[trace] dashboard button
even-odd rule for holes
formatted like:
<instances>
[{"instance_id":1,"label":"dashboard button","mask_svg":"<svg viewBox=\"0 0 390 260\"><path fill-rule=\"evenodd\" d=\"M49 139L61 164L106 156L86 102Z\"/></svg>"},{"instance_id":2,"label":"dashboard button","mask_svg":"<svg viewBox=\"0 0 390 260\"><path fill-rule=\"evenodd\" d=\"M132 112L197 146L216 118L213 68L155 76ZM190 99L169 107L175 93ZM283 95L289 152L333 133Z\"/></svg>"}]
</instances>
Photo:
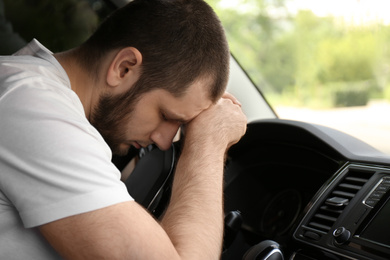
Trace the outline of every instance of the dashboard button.
<instances>
[{"instance_id":1,"label":"dashboard button","mask_svg":"<svg viewBox=\"0 0 390 260\"><path fill-rule=\"evenodd\" d=\"M305 237L313 240L316 241L320 240L321 236L318 234L314 232L310 231L306 231L303 235Z\"/></svg>"},{"instance_id":2,"label":"dashboard button","mask_svg":"<svg viewBox=\"0 0 390 260\"><path fill-rule=\"evenodd\" d=\"M386 184L382 184L384 183L380 184L375 190L376 191L382 192L386 192L390 189L390 185Z\"/></svg>"},{"instance_id":3,"label":"dashboard button","mask_svg":"<svg viewBox=\"0 0 390 260\"><path fill-rule=\"evenodd\" d=\"M345 227L340 227L336 229L335 229L333 233L333 236L338 244L342 244L348 241L350 237L350 231L344 228Z\"/></svg>"},{"instance_id":4,"label":"dashboard button","mask_svg":"<svg viewBox=\"0 0 390 260\"><path fill-rule=\"evenodd\" d=\"M374 191L369 197L369 199L378 199L378 200L382 198L382 196L386 193L378 191Z\"/></svg>"},{"instance_id":5,"label":"dashboard button","mask_svg":"<svg viewBox=\"0 0 390 260\"><path fill-rule=\"evenodd\" d=\"M369 198L364 202L367 206L374 207L376 205L379 200L380 199L375 199Z\"/></svg>"},{"instance_id":6,"label":"dashboard button","mask_svg":"<svg viewBox=\"0 0 390 260\"><path fill-rule=\"evenodd\" d=\"M390 185L390 178L384 178L381 183L384 184Z\"/></svg>"}]
</instances>

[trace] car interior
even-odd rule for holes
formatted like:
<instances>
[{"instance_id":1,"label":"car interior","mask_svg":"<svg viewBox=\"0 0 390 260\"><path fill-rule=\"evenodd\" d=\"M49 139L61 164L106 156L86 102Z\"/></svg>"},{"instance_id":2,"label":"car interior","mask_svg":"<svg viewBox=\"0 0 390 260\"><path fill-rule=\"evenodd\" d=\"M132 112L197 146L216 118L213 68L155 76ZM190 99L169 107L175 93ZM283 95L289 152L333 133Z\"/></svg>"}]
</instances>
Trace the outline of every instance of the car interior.
<instances>
[{"instance_id":1,"label":"car interior","mask_svg":"<svg viewBox=\"0 0 390 260\"><path fill-rule=\"evenodd\" d=\"M225 168L225 228L224 249L222 259L387 259L390 254L388 232L389 225L386 220L389 213L388 192L390 185L388 158L370 146L351 136L330 128L296 121L273 119L265 119L249 123L247 132L241 140L229 150ZM140 202L159 218L169 200L169 187L172 176L172 163L175 159L172 149L165 153L153 147L145 150L131 177L136 178L137 172L155 173L155 179L165 175L165 180L145 181L153 179L139 178L139 183L150 187L151 194L140 195ZM164 165L153 170L149 165ZM147 201L141 196L150 196ZM166 166L166 171L160 170ZM133 189L129 188L130 195Z\"/></svg>"},{"instance_id":2,"label":"car interior","mask_svg":"<svg viewBox=\"0 0 390 260\"><path fill-rule=\"evenodd\" d=\"M259 259L279 260L284 259L298 260L321 259L359 259L363 260L374 259L381 260L390 259L390 223L387 219L390 215L390 157L359 139L339 130L316 124L279 118L262 94L254 85L232 54L231 61L231 73L227 90L238 98L248 119L248 129L243 138L228 151L224 173L225 180L224 189L225 229L222 259L242 259L246 260ZM130 176L123 180L134 198L158 218L162 216L169 201L171 180L174 176L175 165L180 155L180 139L167 151L162 151L153 145L148 147L130 151L129 155L120 157L114 156L113 161L122 172L131 167ZM127 1L112 1L110 7L119 7ZM11 18L7 17L7 28L10 33Z\"/></svg>"}]
</instances>

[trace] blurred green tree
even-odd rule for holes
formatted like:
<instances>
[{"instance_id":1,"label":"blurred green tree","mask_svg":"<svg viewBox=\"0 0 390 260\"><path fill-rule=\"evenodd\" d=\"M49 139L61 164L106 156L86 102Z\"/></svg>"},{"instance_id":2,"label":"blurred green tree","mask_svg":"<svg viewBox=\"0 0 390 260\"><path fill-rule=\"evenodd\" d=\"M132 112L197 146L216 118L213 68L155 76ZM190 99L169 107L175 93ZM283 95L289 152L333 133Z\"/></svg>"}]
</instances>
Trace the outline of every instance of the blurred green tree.
<instances>
[{"instance_id":1,"label":"blurred green tree","mask_svg":"<svg viewBox=\"0 0 390 260\"><path fill-rule=\"evenodd\" d=\"M301 103L307 105L307 100L324 100L324 94L327 100L334 99L334 96L349 97L359 96L359 104L363 103L362 95L384 95L389 81L390 59L390 48L388 44L390 37L390 27L379 23L365 24L361 25L351 24L331 16L325 17L319 17L309 10L294 12L288 9L289 0L238 0L233 3L225 0L208 0L221 19L227 33L231 51L264 94L290 95L286 100L301 100ZM353 100L340 102L353 105Z\"/></svg>"}]
</instances>

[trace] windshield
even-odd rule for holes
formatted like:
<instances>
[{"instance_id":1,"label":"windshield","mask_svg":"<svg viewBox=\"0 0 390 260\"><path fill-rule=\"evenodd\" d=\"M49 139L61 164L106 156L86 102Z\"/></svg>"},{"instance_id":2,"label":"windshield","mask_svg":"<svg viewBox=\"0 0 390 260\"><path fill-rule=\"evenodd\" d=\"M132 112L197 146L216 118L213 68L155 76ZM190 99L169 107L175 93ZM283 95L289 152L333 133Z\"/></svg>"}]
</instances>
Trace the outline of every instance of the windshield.
<instances>
[{"instance_id":1,"label":"windshield","mask_svg":"<svg viewBox=\"0 0 390 260\"><path fill-rule=\"evenodd\" d=\"M280 118L306 121L332 127L348 133L365 141L380 150L390 154L390 89L389 84L390 56L390 17L388 13L390 2L370 0L329 0L325 1L299 0L208 0L221 19L226 31L232 53L260 90Z\"/></svg>"}]
</instances>

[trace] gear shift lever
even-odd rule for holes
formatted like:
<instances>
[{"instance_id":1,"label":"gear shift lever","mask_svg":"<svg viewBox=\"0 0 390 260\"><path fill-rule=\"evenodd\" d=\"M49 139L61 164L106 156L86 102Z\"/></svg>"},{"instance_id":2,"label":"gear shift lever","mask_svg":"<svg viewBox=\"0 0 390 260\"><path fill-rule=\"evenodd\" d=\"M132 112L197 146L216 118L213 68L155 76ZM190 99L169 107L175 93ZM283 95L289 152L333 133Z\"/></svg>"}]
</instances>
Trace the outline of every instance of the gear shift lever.
<instances>
[{"instance_id":1,"label":"gear shift lever","mask_svg":"<svg viewBox=\"0 0 390 260\"><path fill-rule=\"evenodd\" d=\"M236 237L238 232L241 227L243 221L242 218L240 211L236 210L238 211L232 211L228 213L225 217L225 224L224 245L224 249L228 249L233 242Z\"/></svg>"},{"instance_id":2,"label":"gear shift lever","mask_svg":"<svg viewBox=\"0 0 390 260\"><path fill-rule=\"evenodd\" d=\"M243 258L243 260L284 260L284 258L279 245L277 242L270 240L265 240L251 247L246 253Z\"/></svg>"}]
</instances>

